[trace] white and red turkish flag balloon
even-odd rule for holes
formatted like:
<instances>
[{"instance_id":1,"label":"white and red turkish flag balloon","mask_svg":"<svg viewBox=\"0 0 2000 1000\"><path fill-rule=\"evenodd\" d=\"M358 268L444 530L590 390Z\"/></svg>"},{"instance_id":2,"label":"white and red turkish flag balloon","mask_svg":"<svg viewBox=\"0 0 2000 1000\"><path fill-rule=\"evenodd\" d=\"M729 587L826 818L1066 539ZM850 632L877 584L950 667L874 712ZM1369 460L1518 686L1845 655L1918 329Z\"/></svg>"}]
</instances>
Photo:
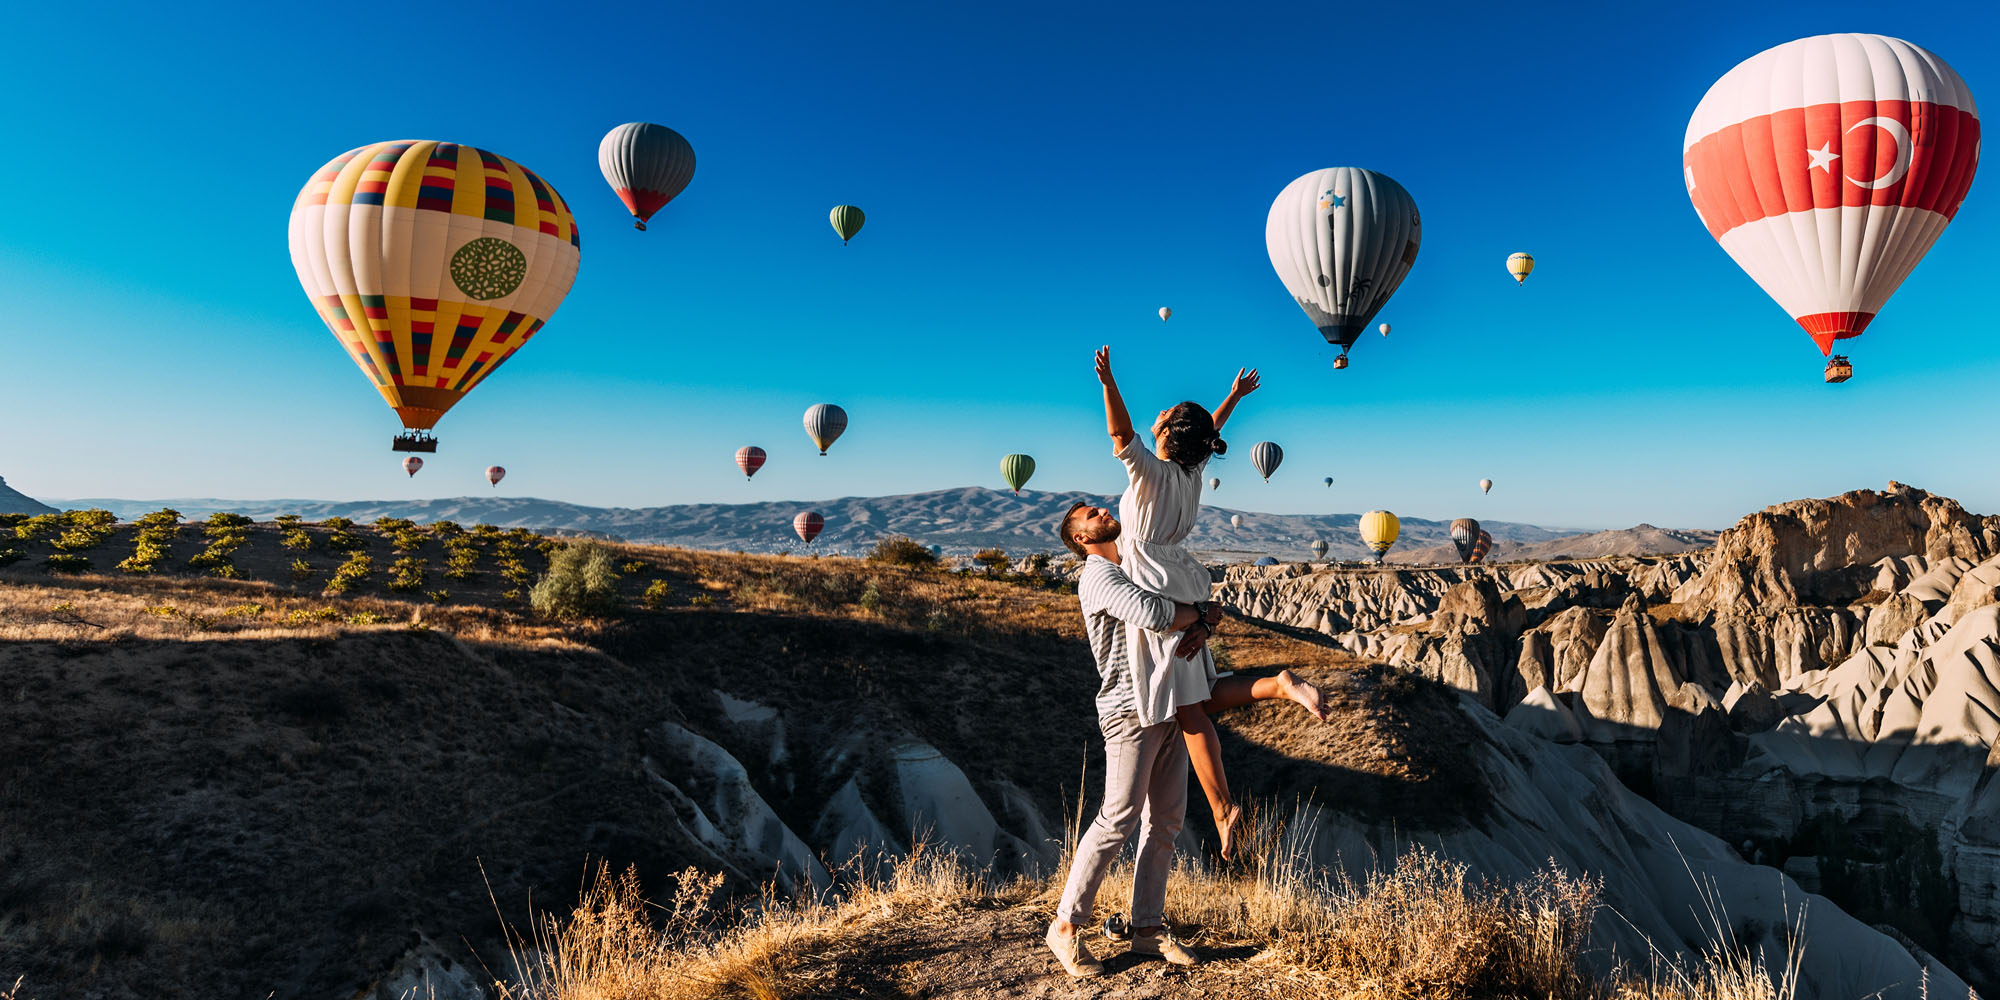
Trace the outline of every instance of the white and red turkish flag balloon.
<instances>
[{"instance_id":1,"label":"white and red turkish flag balloon","mask_svg":"<svg viewBox=\"0 0 2000 1000\"><path fill-rule=\"evenodd\" d=\"M1724 250L1830 354L1835 340L1858 336L1940 235L1966 195L1977 166L1980 136L1976 105L1961 77L1937 55L1905 41L1873 34L1830 34L1801 39L1769 49L1736 66L1711 87L1691 116L1684 143L1684 180L1697 213Z\"/></svg>"}]
</instances>

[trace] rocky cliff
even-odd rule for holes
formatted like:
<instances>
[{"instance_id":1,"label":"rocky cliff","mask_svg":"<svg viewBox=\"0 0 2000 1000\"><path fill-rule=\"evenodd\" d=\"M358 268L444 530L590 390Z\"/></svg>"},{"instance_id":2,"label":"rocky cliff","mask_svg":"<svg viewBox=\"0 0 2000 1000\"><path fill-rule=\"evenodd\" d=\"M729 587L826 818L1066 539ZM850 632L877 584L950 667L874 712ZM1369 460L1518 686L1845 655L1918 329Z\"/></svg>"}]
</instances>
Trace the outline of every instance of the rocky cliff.
<instances>
[{"instance_id":1,"label":"rocky cliff","mask_svg":"<svg viewBox=\"0 0 2000 1000\"><path fill-rule=\"evenodd\" d=\"M1832 888L1876 919L1901 926L1933 950L1956 957L1985 985L2000 981L2000 749L2000 518L1969 514L1953 501L1892 482L1888 489L1780 504L1742 519L1708 551L1679 556L1437 570L1229 569L1217 591L1247 615L1323 632L1346 649L1457 687L1521 732L1591 747L1626 781L1673 813L1791 871L1838 867Z\"/></svg>"}]
</instances>

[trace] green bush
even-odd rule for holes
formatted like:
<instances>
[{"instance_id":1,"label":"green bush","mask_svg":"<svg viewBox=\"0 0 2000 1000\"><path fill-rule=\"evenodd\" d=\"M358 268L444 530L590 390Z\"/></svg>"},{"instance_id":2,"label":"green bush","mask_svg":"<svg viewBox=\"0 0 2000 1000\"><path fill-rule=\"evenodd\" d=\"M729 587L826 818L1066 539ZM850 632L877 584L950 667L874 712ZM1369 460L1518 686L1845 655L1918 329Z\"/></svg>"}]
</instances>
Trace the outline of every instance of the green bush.
<instances>
[{"instance_id":1,"label":"green bush","mask_svg":"<svg viewBox=\"0 0 2000 1000\"><path fill-rule=\"evenodd\" d=\"M249 517L229 512L214 512L205 521L205 532L212 537L229 529L246 528L253 523Z\"/></svg>"},{"instance_id":2,"label":"green bush","mask_svg":"<svg viewBox=\"0 0 2000 1000\"><path fill-rule=\"evenodd\" d=\"M530 591L530 602L536 613L545 618L561 621L572 621L609 616L617 611L621 603L616 584L619 577L610 550L595 542L581 542L562 546L553 553L546 572Z\"/></svg>"},{"instance_id":3,"label":"green bush","mask_svg":"<svg viewBox=\"0 0 2000 1000\"><path fill-rule=\"evenodd\" d=\"M386 515L376 519L373 523L374 527L383 532L392 534L401 531L412 530L416 527L413 521L403 518L398 518Z\"/></svg>"},{"instance_id":4,"label":"green bush","mask_svg":"<svg viewBox=\"0 0 2000 1000\"><path fill-rule=\"evenodd\" d=\"M425 560L414 556L405 556L394 561L390 566L391 577L387 585L389 590L400 593L416 592L422 588L425 574Z\"/></svg>"},{"instance_id":5,"label":"green bush","mask_svg":"<svg viewBox=\"0 0 2000 1000\"><path fill-rule=\"evenodd\" d=\"M483 538L488 538L500 535L502 531L496 526L489 523L478 523L472 529L474 534Z\"/></svg>"},{"instance_id":6,"label":"green bush","mask_svg":"<svg viewBox=\"0 0 2000 1000\"><path fill-rule=\"evenodd\" d=\"M296 582L305 582L313 576L315 571L313 566L304 559L293 559L289 566L291 578Z\"/></svg>"},{"instance_id":7,"label":"green bush","mask_svg":"<svg viewBox=\"0 0 2000 1000\"><path fill-rule=\"evenodd\" d=\"M984 566L988 575L999 575L1005 572L1011 564L1011 560L1004 551L998 548L988 548L977 552L974 556L974 561Z\"/></svg>"},{"instance_id":8,"label":"green bush","mask_svg":"<svg viewBox=\"0 0 2000 1000\"><path fill-rule=\"evenodd\" d=\"M320 522L323 527L335 531L348 531L354 527L354 522L350 519L338 516L327 518Z\"/></svg>"},{"instance_id":9,"label":"green bush","mask_svg":"<svg viewBox=\"0 0 2000 1000\"><path fill-rule=\"evenodd\" d=\"M517 558L508 558L501 562L502 575L510 582L521 588L528 588L534 579L533 572L522 562Z\"/></svg>"},{"instance_id":10,"label":"green bush","mask_svg":"<svg viewBox=\"0 0 2000 1000\"><path fill-rule=\"evenodd\" d=\"M103 509L67 510L62 516L64 523L73 528L112 528L117 522L117 518L112 512Z\"/></svg>"},{"instance_id":11,"label":"green bush","mask_svg":"<svg viewBox=\"0 0 2000 1000\"><path fill-rule=\"evenodd\" d=\"M336 569L325 590L328 594L345 594L364 584L372 571L373 563L372 557L356 551Z\"/></svg>"},{"instance_id":12,"label":"green bush","mask_svg":"<svg viewBox=\"0 0 2000 1000\"><path fill-rule=\"evenodd\" d=\"M114 529L109 526L81 526L68 528L61 532L54 542L54 547L65 552L85 551L95 547L107 539Z\"/></svg>"},{"instance_id":13,"label":"green bush","mask_svg":"<svg viewBox=\"0 0 2000 1000\"><path fill-rule=\"evenodd\" d=\"M619 569L623 575L640 575L646 572L649 567L647 563L637 560L632 560L621 563Z\"/></svg>"},{"instance_id":14,"label":"green bush","mask_svg":"<svg viewBox=\"0 0 2000 1000\"><path fill-rule=\"evenodd\" d=\"M169 529L175 529L174 534L178 533L177 529L183 518L179 511L169 508L144 515L132 522L142 530Z\"/></svg>"},{"instance_id":15,"label":"green bush","mask_svg":"<svg viewBox=\"0 0 2000 1000\"><path fill-rule=\"evenodd\" d=\"M671 596L671 589L665 580L656 579L649 584L642 598L645 607L652 609L658 609L664 606Z\"/></svg>"},{"instance_id":16,"label":"green bush","mask_svg":"<svg viewBox=\"0 0 2000 1000\"><path fill-rule=\"evenodd\" d=\"M304 528L295 526L284 530L281 543L284 548L297 551L309 551L314 543L311 534Z\"/></svg>"},{"instance_id":17,"label":"green bush","mask_svg":"<svg viewBox=\"0 0 2000 1000\"><path fill-rule=\"evenodd\" d=\"M0 567L6 566L18 561L24 557L25 553L19 549L13 548L0 548Z\"/></svg>"},{"instance_id":18,"label":"green bush","mask_svg":"<svg viewBox=\"0 0 2000 1000\"><path fill-rule=\"evenodd\" d=\"M147 532L152 529L142 529L135 546L134 554L118 564L117 568L128 573L141 574L154 572L161 562L169 558L170 554L166 546L161 542L147 536Z\"/></svg>"},{"instance_id":19,"label":"green bush","mask_svg":"<svg viewBox=\"0 0 2000 1000\"><path fill-rule=\"evenodd\" d=\"M63 516L59 514L44 514L31 516L20 522L15 527L15 536L18 540L31 542L52 536L60 532L65 526Z\"/></svg>"},{"instance_id":20,"label":"green bush","mask_svg":"<svg viewBox=\"0 0 2000 1000\"><path fill-rule=\"evenodd\" d=\"M79 573L88 571L90 567L90 560L86 556L75 554L57 553L46 556L45 565L51 573Z\"/></svg>"},{"instance_id":21,"label":"green bush","mask_svg":"<svg viewBox=\"0 0 2000 1000\"><path fill-rule=\"evenodd\" d=\"M932 567L938 564L937 556L927 547L906 536L892 535L880 539L866 557L870 561L916 567Z\"/></svg>"},{"instance_id":22,"label":"green bush","mask_svg":"<svg viewBox=\"0 0 2000 1000\"><path fill-rule=\"evenodd\" d=\"M301 524L303 519L300 515L292 514L280 515L273 518L274 523L287 528L295 527Z\"/></svg>"},{"instance_id":23,"label":"green bush","mask_svg":"<svg viewBox=\"0 0 2000 1000\"><path fill-rule=\"evenodd\" d=\"M442 605L448 602L450 595L449 590L437 589L425 591L425 596L435 604Z\"/></svg>"},{"instance_id":24,"label":"green bush","mask_svg":"<svg viewBox=\"0 0 2000 1000\"><path fill-rule=\"evenodd\" d=\"M456 522L448 520L440 520L430 524L430 531L440 539L451 540L464 536L465 530Z\"/></svg>"},{"instance_id":25,"label":"green bush","mask_svg":"<svg viewBox=\"0 0 2000 1000\"><path fill-rule=\"evenodd\" d=\"M413 526L395 530L392 535L393 546L396 551L402 553L412 553L417 551L429 540L427 535L420 529Z\"/></svg>"}]
</instances>

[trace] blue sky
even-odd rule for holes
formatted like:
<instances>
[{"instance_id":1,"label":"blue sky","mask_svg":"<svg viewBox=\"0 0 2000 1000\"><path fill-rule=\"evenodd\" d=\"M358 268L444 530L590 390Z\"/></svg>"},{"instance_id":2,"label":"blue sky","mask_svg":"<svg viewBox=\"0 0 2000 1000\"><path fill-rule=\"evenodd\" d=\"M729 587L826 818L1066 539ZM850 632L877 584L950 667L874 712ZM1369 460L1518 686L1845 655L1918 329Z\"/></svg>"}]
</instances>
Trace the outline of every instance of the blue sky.
<instances>
[{"instance_id":1,"label":"blue sky","mask_svg":"<svg viewBox=\"0 0 2000 1000\"><path fill-rule=\"evenodd\" d=\"M293 5L14 10L4 84L0 233L0 477L33 496L396 498L488 492L479 470L508 466L501 492L607 505L816 498L999 484L999 457L1018 450L1038 458L1034 488L1117 491L1123 480L1104 439L1089 353L1106 342L1140 417L1188 396L1215 403L1238 365L1261 367L1266 382L1226 431L1240 455L1218 466L1221 505L1288 513L1391 509L1411 517L1477 516L1558 526L1723 525L1764 504L1901 480L2000 511L2000 467L1990 457L2000 353L1984 294L2000 256L1990 178L1977 183L1953 225L1853 350L1856 380L1824 387L1812 342L1715 246L1686 201L1678 161L1686 119L1710 83L1741 59L1791 38L1837 30L1896 34L1940 53L1987 102L2000 100L2000 15L1991 4L1728 3L1659 5L935 4L422 5L376 23ZM498 151L535 169L565 194L583 228L582 272L546 331L439 424L440 452L411 480L385 446L398 422L315 317L294 276L284 237L291 200L313 170L343 149L386 138L446 138ZM1270 200L1296 175L1330 165L1368 166L1400 180L1424 212L1422 256L1384 313L1394 334L1362 340L1345 372L1272 274L1261 237ZM594 162L601 133L627 120L656 120L686 134L700 157L694 182L643 234L633 230ZM816 456L798 421L818 401L843 404L854 423L829 457ZM1240 453L1264 438L1284 445L1286 464L1267 486ZM868 228L842 248L825 216L842 201L868 210ZM771 464L746 484L730 458L746 442L769 450ZM1522 248L1538 257L1536 274L1516 289L1502 261Z\"/></svg>"}]
</instances>

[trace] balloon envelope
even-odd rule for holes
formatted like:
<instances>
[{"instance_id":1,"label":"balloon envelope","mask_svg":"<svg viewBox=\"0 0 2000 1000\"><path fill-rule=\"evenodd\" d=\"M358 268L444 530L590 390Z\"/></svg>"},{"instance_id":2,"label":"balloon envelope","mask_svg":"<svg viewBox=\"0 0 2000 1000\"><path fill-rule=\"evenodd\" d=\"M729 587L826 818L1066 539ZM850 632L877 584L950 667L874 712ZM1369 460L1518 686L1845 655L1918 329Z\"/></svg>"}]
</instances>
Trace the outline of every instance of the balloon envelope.
<instances>
[{"instance_id":1,"label":"balloon envelope","mask_svg":"<svg viewBox=\"0 0 2000 1000\"><path fill-rule=\"evenodd\" d=\"M830 222L844 244L860 231L865 222L865 214L860 208L850 205L839 205L832 209L829 216Z\"/></svg>"},{"instance_id":2,"label":"balloon envelope","mask_svg":"<svg viewBox=\"0 0 2000 1000\"><path fill-rule=\"evenodd\" d=\"M805 430L824 456L828 449L844 432L848 423L848 418L844 410L837 405L823 403L812 406L805 412L803 423Z\"/></svg>"},{"instance_id":3,"label":"balloon envelope","mask_svg":"<svg viewBox=\"0 0 2000 1000\"><path fill-rule=\"evenodd\" d=\"M1981 134L1976 105L1963 79L1939 57L1906 41L1874 34L1830 34L1795 40L1762 52L1734 67L1711 87L1690 118L1683 142L1684 183L1698 216L1732 259L1830 355L1835 341L1860 335L1955 215L1976 171Z\"/></svg>"},{"instance_id":4,"label":"balloon envelope","mask_svg":"<svg viewBox=\"0 0 2000 1000\"><path fill-rule=\"evenodd\" d=\"M1219 478L1211 477L1209 480L1209 486L1211 490L1219 489L1220 483Z\"/></svg>"},{"instance_id":5,"label":"balloon envelope","mask_svg":"<svg viewBox=\"0 0 2000 1000\"><path fill-rule=\"evenodd\" d=\"M817 512L810 511L797 514L793 522L793 528L798 537L804 542L809 544L820 534L824 527L824 518Z\"/></svg>"},{"instance_id":6,"label":"balloon envelope","mask_svg":"<svg viewBox=\"0 0 2000 1000\"><path fill-rule=\"evenodd\" d=\"M1279 561L1274 557L1268 556L1264 556L1256 559L1254 565L1259 566L1273 566L1278 565Z\"/></svg>"},{"instance_id":7,"label":"balloon envelope","mask_svg":"<svg viewBox=\"0 0 2000 1000\"><path fill-rule=\"evenodd\" d=\"M1479 483L1483 493L1490 493L1493 483L1492 479L1482 478Z\"/></svg>"},{"instance_id":8,"label":"balloon envelope","mask_svg":"<svg viewBox=\"0 0 2000 1000\"><path fill-rule=\"evenodd\" d=\"M1462 562L1469 562L1474 545L1481 530L1477 520L1470 518L1457 518L1449 524L1449 534Z\"/></svg>"},{"instance_id":9,"label":"balloon envelope","mask_svg":"<svg viewBox=\"0 0 2000 1000\"><path fill-rule=\"evenodd\" d=\"M565 298L579 268L580 246L575 221L559 193L539 176L507 158L468 146L432 141L394 141L351 149L320 168L300 191L289 220L291 258L306 294L338 342L409 429L426 430L537 333Z\"/></svg>"},{"instance_id":10,"label":"balloon envelope","mask_svg":"<svg viewBox=\"0 0 2000 1000\"><path fill-rule=\"evenodd\" d=\"M412 477L423 467L424 463L420 457L413 456L409 456L402 461L401 465L408 475Z\"/></svg>"},{"instance_id":11,"label":"balloon envelope","mask_svg":"<svg viewBox=\"0 0 2000 1000\"><path fill-rule=\"evenodd\" d=\"M1316 539L1311 543L1310 548L1316 557L1324 557L1328 549L1327 543L1321 539Z\"/></svg>"},{"instance_id":12,"label":"balloon envelope","mask_svg":"<svg viewBox=\"0 0 2000 1000\"><path fill-rule=\"evenodd\" d=\"M735 453L735 462L739 469L748 478L752 477L765 463L767 458L766 452L761 447L753 446L744 446Z\"/></svg>"},{"instance_id":13,"label":"balloon envelope","mask_svg":"<svg viewBox=\"0 0 2000 1000\"><path fill-rule=\"evenodd\" d=\"M635 122L621 125L608 132L601 141L598 153L600 171L636 221L636 228L643 230L647 220L686 188L694 175L696 160L692 146L675 130L656 124Z\"/></svg>"},{"instance_id":14,"label":"balloon envelope","mask_svg":"<svg viewBox=\"0 0 2000 1000\"><path fill-rule=\"evenodd\" d=\"M1393 513L1383 510L1372 510L1361 516L1358 527L1361 539L1375 556L1375 562L1379 563L1400 535L1400 521Z\"/></svg>"},{"instance_id":15,"label":"balloon envelope","mask_svg":"<svg viewBox=\"0 0 2000 1000\"><path fill-rule=\"evenodd\" d=\"M1240 528L1243 522L1241 515L1232 515L1230 521L1233 527Z\"/></svg>"},{"instance_id":16,"label":"balloon envelope","mask_svg":"<svg viewBox=\"0 0 2000 1000\"><path fill-rule=\"evenodd\" d=\"M1167 321L1170 317L1172 313L1172 309L1169 307L1161 307L1158 311L1160 318L1163 322Z\"/></svg>"},{"instance_id":17,"label":"balloon envelope","mask_svg":"<svg viewBox=\"0 0 2000 1000\"><path fill-rule=\"evenodd\" d=\"M1386 337L1391 333L1391 325L1387 323L1383 323L1378 326L1378 331L1382 337Z\"/></svg>"},{"instance_id":18,"label":"balloon envelope","mask_svg":"<svg viewBox=\"0 0 2000 1000\"><path fill-rule=\"evenodd\" d=\"M1490 550L1493 542L1491 535L1484 529L1480 529L1473 545L1471 553L1467 561L1474 564L1480 563Z\"/></svg>"},{"instance_id":19,"label":"balloon envelope","mask_svg":"<svg viewBox=\"0 0 2000 1000\"><path fill-rule=\"evenodd\" d=\"M1334 481L1332 477L1325 477L1324 482L1325 486L1330 487Z\"/></svg>"},{"instance_id":20,"label":"balloon envelope","mask_svg":"<svg viewBox=\"0 0 2000 1000\"><path fill-rule=\"evenodd\" d=\"M1032 476L1035 470L1035 461L1031 456L1016 453L1005 456L1001 463L1001 470L1004 482L1018 495L1020 489Z\"/></svg>"},{"instance_id":21,"label":"balloon envelope","mask_svg":"<svg viewBox=\"0 0 2000 1000\"><path fill-rule=\"evenodd\" d=\"M1420 220L1414 200L1403 187L1385 175L1360 168L1340 167L1313 171L1294 180L1276 197L1267 218L1267 250L1273 266L1289 293L1329 343L1349 348L1404 280L1416 258L1421 237Z\"/></svg>"},{"instance_id":22,"label":"balloon envelope","mask_svg":"<svg viewBox=\"0 0 2000 1000\"><path fill-rule=\"evenodd\" d=\"M490 485L497 486L500 481L505 477L506 473L505 467L496 466L491 466L486 469L486 477L488 478Z\"/></svg>"},{"instance_id":23,"label":"balloon envelope","mask_svg":"<svg viewBox=\"0 0 2000 1000\"><path fill-rule=\"evenodd\" d=\"M1250 452L1251 461L1257 472L1268 482L1268 478L1279 466L1284 458L1281 447L1272 442L1264 441L1253 445Z\"/></svg>"},{"instance_id":24,"label":"balloon envelope","mask_svg":"<svg viewBox=\"0 0 2000 1000\"><path fill-rule=\"evenodd\" d=\"M1530 254L1523 252L1515 252L1508 257L1506 261L1507 271L1517 280L1517 285L1521 284L1534 268L1535 260Z\"/></svg>"}]
</instances>

